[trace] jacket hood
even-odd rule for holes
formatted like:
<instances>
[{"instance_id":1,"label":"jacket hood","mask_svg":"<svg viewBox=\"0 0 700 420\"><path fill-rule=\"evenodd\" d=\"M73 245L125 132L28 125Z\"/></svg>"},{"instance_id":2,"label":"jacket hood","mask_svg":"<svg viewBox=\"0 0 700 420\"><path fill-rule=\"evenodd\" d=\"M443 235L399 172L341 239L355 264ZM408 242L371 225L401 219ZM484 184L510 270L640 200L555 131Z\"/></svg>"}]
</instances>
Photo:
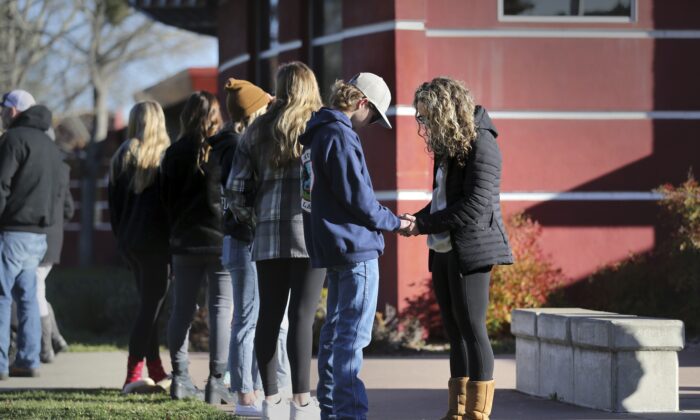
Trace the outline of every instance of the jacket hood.
<instances>
[{"instance_id":1,"label":"jacket hood","mask_svg":"<svg viewBox=\"0 0 700 420\"><path fill-rule=\"evenodd\" d=\"M211 146L214 151L219 151L225 149L229 146L225 140L236 139L240 138L241 135L233 131L231 125L227 124L219 132L212 136L206 139L207 143Z\"/></svg>"},{"instance_id":2,"label":"jacket hood","mask_svg":"<svg viewBox=\"0 0 700 420\"><path fill-rule=\"evenodd\" d=\"M491 132L494 138L498 137L498 133L486 109L479 105L477 105L475 109L475 122L478 129L486 130Z\"/></svg>"},{"instance_id":3,"label":"jacket hood","mask_svg":"<svg viewBox=\"0 0 700 420\"><path fill-rule=\"evenodd\" d=\"M35 128L44 131L48 130L51 126L52 118L52 114L49 109L42 105L35 105L20 113L10 126L10 128L25 127Z\"/></svg>"},{"instance_id":4,"label":"jacket hood","mask_svg":"<svg viewBox=\"0 0 700 420\"><path fill-rule=\"evenodd\" d=\"M318 128L334 122L339 122L351 128L352 128L352 124L349 118L345 114L340 111L324 107L312 115L311 119L308 121L305 132L300 137L300 141L303 146L310 146L314 133Z\"/></svg>"}]
</instances>

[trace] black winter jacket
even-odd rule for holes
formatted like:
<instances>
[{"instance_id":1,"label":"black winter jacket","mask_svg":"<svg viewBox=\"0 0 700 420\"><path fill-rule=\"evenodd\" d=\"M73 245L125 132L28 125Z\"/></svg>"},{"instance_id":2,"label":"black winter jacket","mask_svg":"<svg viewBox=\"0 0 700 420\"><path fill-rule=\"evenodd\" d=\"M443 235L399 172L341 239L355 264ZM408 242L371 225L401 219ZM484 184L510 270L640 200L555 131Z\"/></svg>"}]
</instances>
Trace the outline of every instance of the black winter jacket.
<instances>
[{"instance_id":1,"label":"black winter jacket","mask_svg":"<svg viewBox=\"0 0 700 420\"><path fill-rule=\"evenodd\" d=\"M210 159L217 163L220 168L220 184L222 189L226 187L226 183L231 170L234 155L242 136L227 126L218 133L207 140L212 148L210 155ZM253 230L249 225L242 223L237 223L231 211L224 208L222 199L222 207L223 211L222 226L223 233L241 241L249 243L253 241Z\"/></svg>"},{"instance_id":2,"label":"black winter jacket","mask_svg":"<svg viewBox=\"0 0 700 420\"><path fill-rule=\"evenodd\" d=\"M211 158L203 166L203 173L197 166L198 145L194 138L183 137L171 145L166 151L161 168L161 199L165 207L170 233L169 244L171 254L189 254L220 255L223 241L220 187L221 169L217 161Z\"/></svg>"},{"instance_id":3,"label":"black winter jacket","mask_svg":"<svg viewBox=\"0 0 700 420\"><path fill-rule=\"evenodd\" d=\"M460 167L454 158L447 161L447 208L430 215L430 203L415 215L417 228L422 235L450 231L453 252L458 256L461 272L465 274L490 265L505 265L514 263L501 213L500 202L501 154L495 139L498 134L484 108L477 106L475 116L478 134L469 153L464 167ZM429 265L431 271L434 251L430 250ZM434 169L436 174L440 160L436 157Z\"/></svg>"},{"instance_id":4,"label":"black winter jacket","mask_svg":"<svg viewBox=\"0 0 700 420\"><path fill-rule=\"evenodd\" d=\"M21 113L13 122L6 133L0 139L0 231L17 231L39 233L46 233L48 227L54 224L55 206L63 206L60 193L60 176L56 176L63 170L63 160L58 148L45 132L51 126L51 112L43 105L36 105Z\"/></svg>"},{"instance_id":5,"label":"black winter jacket","mask_svg":"<svg viewBox=\"0 0 700 420\"><path fill-rule=\"evenodd\" d=\"M70 167L64 162L62 165L60 173L56 175L59 179L60 185L58 200L54 208L54 223L46 230L47 250L41 264L56 264L60 262L64 236L64 224L71 220L75 212L74 202L70 190Z\"/></svg>"},{"instance_id":6,"label":"black winter jacket","mask_svg":"<svg viewBox=\"0 0 700 420\"><path fill-rule=\"evenodd\" d=\"M168 228L165 210L161 201L159 191L160 187L157 174L155 182L138 194L133 191L130 187L134 174L134 168L124 168L124 157L129 145L129 141L125 141L119 148L112 159L108 189L108 195L111 227L117 239L118 248L122 253L130 251L153 254L166 254L168 250Z\"/></svg>"}]
</instances>

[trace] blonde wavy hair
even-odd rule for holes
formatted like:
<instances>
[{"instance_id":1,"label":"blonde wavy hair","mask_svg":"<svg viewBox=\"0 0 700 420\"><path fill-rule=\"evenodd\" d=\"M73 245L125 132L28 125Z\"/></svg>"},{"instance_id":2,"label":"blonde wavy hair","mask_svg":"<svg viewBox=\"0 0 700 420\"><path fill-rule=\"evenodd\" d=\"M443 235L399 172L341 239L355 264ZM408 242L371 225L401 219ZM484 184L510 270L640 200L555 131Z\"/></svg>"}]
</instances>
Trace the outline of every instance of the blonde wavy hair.
<instances>
[{"instance_id":1,"label":"blonde wavy hair","mask_svg":"<svg viewBox=\"0 0 700 420\"><path fill-rule=\"evenodd\" d=\"M186 137L193 137L198 145L197 160L197 169L203 174L203 164L208 162L209 155L211 148L206 140L217 132L220 128L222 124L222 119L219 102L214 94L204 91L197 91L190 95L184 106L183 110L180 115L180 133L178 139Z\"/></svg>"},{"instance_id":2,"label":"blonde wavy hair","mask_svg":"<svg viewBox=\"0 0 700 420\"><path fill-rule=\"evenodd\" d=\"M268 106L263 106L253 113L247 117L240 121L232 122L232 128L235 133L239 134L243 134L246 129L251 125L253 121L267 112Z\"/></svg>"},{"instance_id":3,"label":"blonde wavy hair","mask_svg":"<svg viewBox=\"0 0 700 420\"><path fill-rule=\"evenodd\" d=\"M308 66L300 62L295 61L281 65L277 71L275 99L269 106L267 112L256 120L248 129L247 135L251 136L252 141L272 141L270 161L274 168L283 168L291 162L298 160L301 156L302 146L298 140L299 136L305 131L306 125L312 114L322 106L318 85L314 74Z\"/></svg>"},{"instance_id":4,"label":"blonde wavy hair","mask_svg":"<svg viewBox=\"0 0 700 420\"><path fill-rule=\"evenodd\" d=\"M134 169L134 175L131 179L129 188L137 194L141 193L153 183L164 152L170 144L170 139L166 131L165 118L162 107L156 102L150 101L144 101L136 104L130 111L127 134L129 139L125 145L126 149L121 162L116 161L120 154L116 154L111 165L111 174L114 180L121 172ZM119 167L119 173L116 172Z\"/></svg>"},{"instance_id":5,"label":"blonde wavy hair","mask_svg":"<svg viewBox=\"0 0 700 420\"><path fill-rule=\"evenodd\" d=\"M332 86L328 101L331 107L342 112L349 112L354 111L357 107L357 103L366 96L356 87L342 80L336 80Z\"/></svg>"},{"instance_id":6,"label":"blonde wavy hair","mask_svg":"<svg viewBox=\"0 0 700 420\"><path fill-rule=\"evenodd\" d=\"M427 115L419 115L416 110L416 117L419 121L418 134L425 140L428 151L434 154L437 159L455 158L461 168L465 165L472 143L477 138L477 129L474 117L475 107L475 101L469 90L460 82L447 77L438 77L422 84L415 92L413 105L417 108L419 103L422 103L427 111Z\"/></svg>"}]
</instances>

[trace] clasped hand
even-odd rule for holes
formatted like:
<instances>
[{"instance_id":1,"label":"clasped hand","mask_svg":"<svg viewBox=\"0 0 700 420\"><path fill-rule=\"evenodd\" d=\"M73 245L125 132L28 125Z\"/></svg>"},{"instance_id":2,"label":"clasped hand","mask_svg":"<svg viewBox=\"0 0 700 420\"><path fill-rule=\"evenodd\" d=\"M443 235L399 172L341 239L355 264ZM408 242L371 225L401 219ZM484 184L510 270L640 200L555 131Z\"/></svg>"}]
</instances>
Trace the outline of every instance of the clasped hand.
<instances>
[{"instance_id":1,"label":"clasped hand","mask_svg":"<svg viewBox=\"0 0 700 420\"><path fill-rule=\"evenodd\" d=\"M400 227L398 231L399 234L406 237L418 235L419 233L415 222L416 218L413 215L406 213L399 215L401 222Z\"/></svg>"}]
</instances>

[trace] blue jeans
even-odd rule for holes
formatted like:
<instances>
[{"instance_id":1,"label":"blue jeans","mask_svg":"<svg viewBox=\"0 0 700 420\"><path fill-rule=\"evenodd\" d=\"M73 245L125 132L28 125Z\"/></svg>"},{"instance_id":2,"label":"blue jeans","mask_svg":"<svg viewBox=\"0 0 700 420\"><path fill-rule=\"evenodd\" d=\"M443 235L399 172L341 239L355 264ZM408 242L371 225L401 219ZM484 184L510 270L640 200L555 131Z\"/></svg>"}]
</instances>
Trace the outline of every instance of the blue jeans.
<instances>
[{"instance_id":1,"label":"blue jeans","mask_svg":"<svg viewBox=\"0 0 700 420\"><path fill-rule=\"evenodd\" d=\"M223 377L227 369L228 355L231 327L231 312L232 298L231 281L229 273L224 270L218 257L211 255L177 255L172 256L172 263L174 276L172 309L168 325L168 345L170 353L174 376L186 375L189 362L188 353L188 338L190 326L197 309L197 299L201 285L206 281L208 285L207 301L209 312L209 333L210 375Z\"/></svg>"},{"instance_id":2,"label":"blue jeans","mask_svg":"<svg viewBox=\"0 0 700 420\"><path fill-rule=\"evenodd\" d=\"M0 368L0 373L7 373L9 369L8 362L8 355L10 340L10 325L13 297L17 304L18 325L16 367L37 369L40 363L39 356L40 351L41 329L38 302L36 296L36 270L46 251L47 246L46 235L26 232L0 232Z\"/></svg>"},{"instance_id":3,"label":"blue jeans","mask_svg":"<svg viewBox=\"0 0 700 420\"><path fill-rule=\"evenodd\" d=\"M248 393L262 389L262 383L254 350L254 340L260 301L259 297L256 264L251 261L251 244L236 239L225 235L222 250L222 265L230 272L233 289L233 320L229 351L229 368L231 379L231 390L235 392ZM280 387L287 387L291 385L290 367L286 349L286 343L288 327L288 320L285 313L278 340L278 382Z\"/></svg>"},{"instance_id":4,"label":"blue jeans","mask_svg":"<svg viewBox=\"0 0 700 420\"><path fill-rule=\"evenodd\" d=\"M321 331L318 358L319 381L317 391L317 395L322 412L321 419L354 419L363 420L367 418L368 402L364 384L358 377L363 361L363 348L370 344L377 302L379 273L378 268L378 259L369 261L327 268L328 287L327 316Z\"/></svg>"}]
</instances>

